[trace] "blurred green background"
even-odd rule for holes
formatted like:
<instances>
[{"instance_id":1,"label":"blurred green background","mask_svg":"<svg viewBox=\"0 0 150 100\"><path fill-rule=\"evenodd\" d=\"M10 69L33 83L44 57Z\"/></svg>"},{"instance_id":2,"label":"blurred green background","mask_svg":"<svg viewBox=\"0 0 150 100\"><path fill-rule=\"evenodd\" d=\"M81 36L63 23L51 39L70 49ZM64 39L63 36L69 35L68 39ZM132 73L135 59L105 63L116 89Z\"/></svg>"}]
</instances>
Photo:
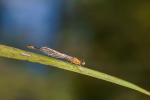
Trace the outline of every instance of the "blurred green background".
<instances>
[{"instance_id":1,"label":"blurred green background","mask_svg":"<svg viewBox=\"0 0 150 100\"><path fill-rule=\"evenodd\" d=\"M89 66L89 68L104 72L124 79L132 82L150 91L150 52L150 0L84 0L29 0L0 0L0 43L27 50L29 50L24 46L28 44L33 44L37 46L47 46L70 55L82 58L86 61L86 66ZM23 61L11 60L3 58L0 58L0 100L149 100L148 96L139 93L123 87L89 77L51 67L27 62Z\"/></svg>"}]
</instances>

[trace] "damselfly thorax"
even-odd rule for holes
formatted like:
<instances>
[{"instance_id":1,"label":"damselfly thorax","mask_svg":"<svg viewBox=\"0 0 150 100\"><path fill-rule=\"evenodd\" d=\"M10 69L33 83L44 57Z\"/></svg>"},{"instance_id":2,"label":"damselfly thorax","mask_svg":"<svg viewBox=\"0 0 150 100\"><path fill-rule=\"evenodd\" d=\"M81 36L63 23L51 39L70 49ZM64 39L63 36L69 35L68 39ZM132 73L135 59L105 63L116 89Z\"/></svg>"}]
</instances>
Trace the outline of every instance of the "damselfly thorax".
<instances>
[{"instance_id":1,"label":"damselfly thorax","mask_svg":"<svg viewBox=\"0 0 150 100\"><path fill-rule=\"evenodd\" d=\"M85 65L85 62L83 61L78 59L78 58L67 55L59 52L50 48L46 47L44 47L38 48L32 45L28 45L27 48L34 49L36 49L48 55L49 56L60 59L65 60L77 65Z\"/></svg>"}]
</instances>

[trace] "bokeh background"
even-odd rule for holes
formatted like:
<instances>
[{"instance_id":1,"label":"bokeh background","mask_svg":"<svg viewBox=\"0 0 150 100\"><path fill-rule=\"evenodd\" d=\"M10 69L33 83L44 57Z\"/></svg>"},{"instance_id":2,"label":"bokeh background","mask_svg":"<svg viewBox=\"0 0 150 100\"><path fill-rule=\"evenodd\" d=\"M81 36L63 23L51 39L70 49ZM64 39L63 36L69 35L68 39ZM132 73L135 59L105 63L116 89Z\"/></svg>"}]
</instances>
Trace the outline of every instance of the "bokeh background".
<instances>
[{"instance_id":1,"label":"bokeh background","mask_svg":"<svg viewBox=\"0 0 150 100\"><path fill-rule=\"evenodd\" d=\"M150 22L150 0L0 0L0 43L26 50L31 51L25 47L28 44L32 44L38 46L47 46L68 54L82 58L86 61L86 65L90 68L104 72L127 80L139 85L148 90L150 90ZM7 58L0 58L0 100L149 100L150 98L147 96L123 87L89 77L66 71L48 66L22 61L6 59Z\"/></svg>"}]
</instances>

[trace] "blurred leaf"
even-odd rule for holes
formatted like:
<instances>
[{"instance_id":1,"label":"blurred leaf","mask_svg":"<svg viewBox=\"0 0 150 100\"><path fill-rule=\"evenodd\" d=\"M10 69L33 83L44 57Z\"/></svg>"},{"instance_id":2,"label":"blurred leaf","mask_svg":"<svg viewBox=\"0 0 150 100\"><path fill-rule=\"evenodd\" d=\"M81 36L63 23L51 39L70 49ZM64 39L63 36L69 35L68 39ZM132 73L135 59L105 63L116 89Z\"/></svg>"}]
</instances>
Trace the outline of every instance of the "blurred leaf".
<instances>
[{"instance_id":1,"label":"blurred leaf","mask_svg":"<svg viewBox=\"0 0 150 100\"><path fill-rule=\"evenodd\" d=\"M150 92L132 83L116 77L100 72L92 70L93 69L88 69L88 68L76 65L74 65L70 63L56 59L49 57L33 53L18 49L13 47L2 45L0 45L0 56L2 57L13 58L11 59L25 60L30 62L34 62L46 65L50 65L55 67L67 70L78 73L89 76L99 79L100 79L120 85L140 92L150 96Z\"/></svg>"}]
</instances>

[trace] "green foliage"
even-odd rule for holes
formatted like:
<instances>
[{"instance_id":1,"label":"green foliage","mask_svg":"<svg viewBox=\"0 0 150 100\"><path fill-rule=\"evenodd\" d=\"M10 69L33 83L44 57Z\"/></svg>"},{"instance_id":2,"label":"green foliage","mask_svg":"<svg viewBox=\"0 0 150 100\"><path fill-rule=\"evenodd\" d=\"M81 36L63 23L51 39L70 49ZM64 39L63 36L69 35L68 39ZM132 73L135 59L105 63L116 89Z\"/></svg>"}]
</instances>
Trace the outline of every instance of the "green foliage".
<instances>
[{"instance_id":1,"label":"green foliage","mask_svg":"<svg viewBox=\"0 0 150 100\"><path fill-rule=\"evenodd\" d=\"M50 57L37 54L29 52L12 47L3 45L0 45L0 55L1 57L5 57L14 59L23 60L31 62L34 62L46 65L50 65L55 67L67 70L81 74L93 77L99 79L100 79L122 86L132 89L145 94L150 96L150 92L132 83L116 77L100 72L96 71L93 70L88 68L76 65L74 65L70 63L56 59Z\"/></svg>"}]
</instances>

